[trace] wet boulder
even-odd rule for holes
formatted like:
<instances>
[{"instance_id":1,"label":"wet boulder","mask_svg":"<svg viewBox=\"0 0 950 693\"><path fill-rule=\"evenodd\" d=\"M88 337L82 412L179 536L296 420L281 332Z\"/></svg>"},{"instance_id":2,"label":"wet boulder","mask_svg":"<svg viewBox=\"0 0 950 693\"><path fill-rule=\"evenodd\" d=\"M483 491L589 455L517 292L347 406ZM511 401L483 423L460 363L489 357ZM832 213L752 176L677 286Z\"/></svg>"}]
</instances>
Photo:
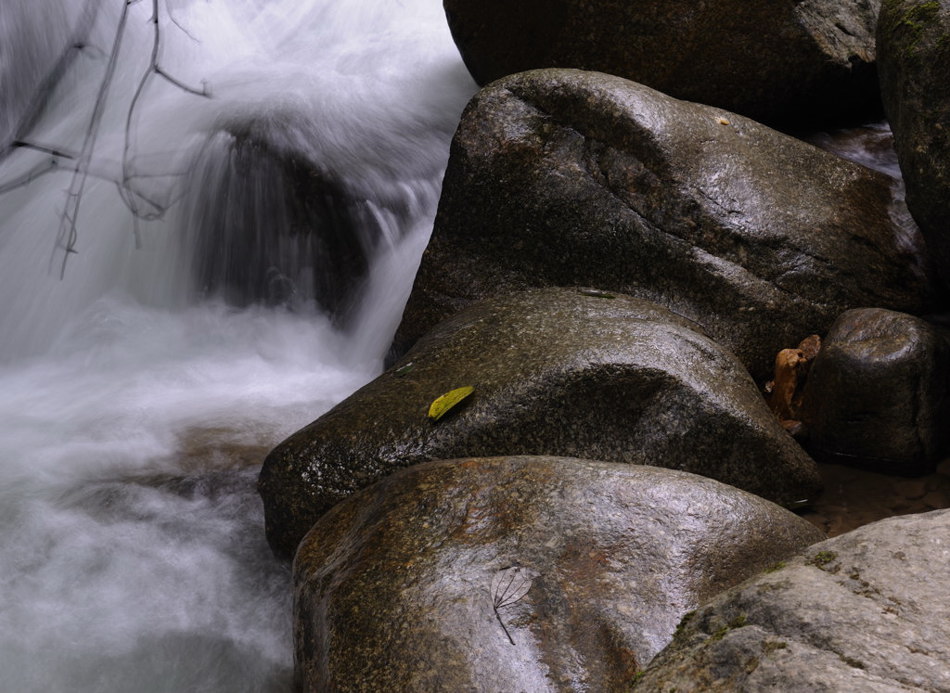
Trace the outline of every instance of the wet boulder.
<instances>
[{"instance_id":1,"label":"wet boulder","mask_svg":"<svg viewBox=\"0 0 950 693\"><path fill-rule=\"evenodd\" d=\"M468 106L454 139L433 235L425 253L393 348L398 352L441 319L473 300L511 289L541 285L583 285L635 295L659 302L701 324L710 335L735 352L758 379L769 374L775 353L808 334L825 332L842 310L869 304L917 314L926 303L929 283L920 233L895 195L895 180L731 113L670 98L641 85L608 75L568 70L542 70L508 77L482 90Z\"/></svg>"},{"instance_id":2,"label":"wet boulder","mask_svg":"<svg viewBox=\"0 0 950 693\"><path fill-rule=\"evenodd\" d=\"M907 190L907 204L919 225L936 260L945 286L950 286L950 0L885 0L882 5L878 35L882 97L894 134L895 144Z\"/></svg>"},{"instance_id":3,"label":"wet boulder","mask_svg":"<svg viewBox=\"0 0 950 693\"><path fill-rule=\"evenodd\" d=\"M632 691L785 691L792 693L819 691L866 691L876 693L950 690L950 602L946 597L950 564L947 537L950 532L950 511L936 511L925 514L886 519L812 546L794 558L718 596L684 619L672 643L654 660Z\"/></svg>"},{"instance_id":4,"label":"wet boulder","mask_svg":"<svg viewBox=\"0 0 950 693\"><path fill-rule=\"evenodd\" d=\"M816 465L780 426L737 358L662 307L623 295L576 289L541 289L479 302L434 329L400 362L273 450L265 461L260 478L269 541L279 554L292 555L301 538L317 519L339 501L401 468L429 460L473 456L544 454L667 467L703 474L786 505L815 496L819 485ZM430 415L436 398L469 387L474 390L436 420Z\"/></svg>"},{"instance_id":5,"label":"wet boulder","mask_svg":"<svg viewBox=\"0 0 950 693\"><path fill-rule=\"evenodd\" d=\"M296 676L303 691L519 691L626 690L638 672L670 639L680 616L712 596L823 537L812 525L772 503L712 480L677 471L552 457L502 457L429 462L400 471L338 504L315 525L301 545L294 563Z\"/></svg>"},{"instance_id":6,"label":"wet boulder","mask_svg":"<svg viewBox=\"0 0 950 693\"><path fill-rule=\"evenodd\" d=\"M536 68L578 68L618 75L680 98L718 106L764 122L798 126L846 119L867 120L880 109L875 62L875 29L880 0L843 3L826 0L782 0L778 2L716 0L698 5L690 0L649 0L633 3L620 0L557 0L524 2L444 0L444 6L451 31L465 63L477 82L483 85L507 75Z\"/></svg>"},{"instance_id":7,"label":"wet boulder","mask_svg":"<svg viewBox=\"0 0 950 693\"><path fill-rule=\"evenodd\" d=\"M855 309L844 313L835 321L811 367L805 387L801 414L811 450L818 456L886 472L910 474L932 471L950 436L950 347L933 326L914 316L878 309Z\"/></svg>"}]
</instances>

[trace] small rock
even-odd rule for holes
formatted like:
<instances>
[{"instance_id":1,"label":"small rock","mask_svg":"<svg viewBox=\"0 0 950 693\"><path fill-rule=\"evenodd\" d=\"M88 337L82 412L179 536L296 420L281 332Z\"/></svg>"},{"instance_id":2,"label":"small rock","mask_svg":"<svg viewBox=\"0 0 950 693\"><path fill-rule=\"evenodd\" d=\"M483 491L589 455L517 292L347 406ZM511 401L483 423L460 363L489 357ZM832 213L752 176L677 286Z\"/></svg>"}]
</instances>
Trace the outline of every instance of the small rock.
<instances>
[{"instance_id":1,"label":"small rock","mask_svg":"<svg viewBox=\"0 0 950 693\"><path fill-rule=\"evenodd\" d=\"M920 318L881 309L858 309L845 312L833 324L811 368L805 389L801 414L809 440L809 447L815 454L882 471L909 474L932 471L947 442L950 431L950 348L934 328Z\"/></svg>"}]
</instances>

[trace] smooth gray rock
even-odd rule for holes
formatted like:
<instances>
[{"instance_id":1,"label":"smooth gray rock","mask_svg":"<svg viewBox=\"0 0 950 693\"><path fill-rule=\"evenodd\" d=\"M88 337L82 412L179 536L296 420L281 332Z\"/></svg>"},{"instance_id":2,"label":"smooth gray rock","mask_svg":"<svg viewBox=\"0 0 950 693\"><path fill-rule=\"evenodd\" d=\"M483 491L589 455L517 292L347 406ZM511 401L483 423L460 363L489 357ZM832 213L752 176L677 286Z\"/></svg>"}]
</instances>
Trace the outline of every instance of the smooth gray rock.
<instances>
[{"instance_id":1,"label":"smooth gray rock","mask_svg":"<svg viewBox=\"0 0 950 693\"><path fill-rule=\"evenodd\" d=\"M910 474L932 472L950 437L950 346L934 327L919 318L880 309L855 309L844 313L835 321L810 369L805 387L801 415L809 441L809 448L816 456L884 472Z\"/></svg>"},{"instance_id":2,"label":"smooth gray rock","mask_svg":"<svg viewBox=\"0 0 950 693\"><path fill-rule=\"evenodd\" d=\"M861 0L845 3L828 0L712 0L699 4L691 0L598 0L526 0L514 3L503 0L443 0L448 22L466 65L479 85L528 69L555 67L594 70L624 77L677 97L721 107L766 122L801 128L804 123L828 123L845 118L870 119L880 107L875 66L875 25L881 0Z\"/></svg>"},{"instance_id":3,"label":"smooth gray rock","mask_svg":"<svg viewBox=\"0 0 950 693\"><path fill-rule=\"evenodd\" d=\"M713 595L824 536L809 523L767 501L709 479L671 470L550 457L509 457L430 462L399 471L337 505L316 524L299 548L294 565L296 676L303 691L604 691L627 690L636 673L670 638L682 614Z\"/></svg>"},{"instance_id":4,"label":"smooth gray rock","mask_svg":"<svg viewBox=\"0 0 950 693\"><path fill-rule=\"evenodd\" d=\"M950 287L950 0L883 0L878 33L882 98L893 130L900 165L907 188L907 204L923 232L935 259L945 287Z\"/></svg>"},{"instance_id":5,"label":"smooth gray rock","mask_svg":"<svg viewBox=\"0 0 950 693\"><path fill-rule=\"evenodd\" d=\"M709 476L786 505L814 497L820 484L816 465L781 427L735 356L689 327L690 323L653 304L625 296L574 289L542 289L498 297L472 306L433 330L403 360L274 449L264 462L259 484L264 502L268 540L278 553L290 556L310 526L337 502L398 469L424 461L469 456L547 454L674 468ZM437 422L427 417L431 401L463 385L475 387L471 395Z\"/></svg>"},{"instance_id":6,"label":"smooth gray rock","mask_svg":"<svg viewBox=\"0 0 950 693\"><path fill-rule=\"evenodd\" d=\"M640 296L663 304L702 325L708 334L735 352L758 379L768 378L776 352L812 333L824 333L839 314L849 308L871 305L917 314L926 306L929 284L922 239L903 205L894 197L897 181L731 113L673 99L638 84L604 74L565 70L543 70L508 77L482 90L468 106L454 139L435 226L395 341L395 351L403 350L437 322L473 300L512 289L542 285L583 285Z\"/></svg>"},{"instance_id":7,"label":"smooth gray rock","mask_svg":"<svg viewBox=\"0 0 950 693\"><path fill-rule=\"evenodd\" d=\"M632 691L779 691L790 693L865 691L877 693L950 691L950 600L946 599L950 573L950 511L943 511L886 519L807 548L802 554L724 593L684 619L673 641L651 664Z\"/></svg>"}]
</instances>

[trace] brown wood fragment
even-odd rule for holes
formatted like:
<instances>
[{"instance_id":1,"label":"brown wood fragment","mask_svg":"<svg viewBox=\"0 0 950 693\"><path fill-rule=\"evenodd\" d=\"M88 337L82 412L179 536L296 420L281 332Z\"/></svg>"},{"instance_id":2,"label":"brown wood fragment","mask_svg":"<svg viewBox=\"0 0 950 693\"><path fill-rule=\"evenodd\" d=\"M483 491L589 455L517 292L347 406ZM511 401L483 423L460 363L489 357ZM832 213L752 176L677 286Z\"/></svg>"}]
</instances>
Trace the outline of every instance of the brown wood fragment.
<instances>
[{"instance_id":1,"label":"brown wood fragment","mask_svg":"<svg viewBox=\"0 0 950 693\"><path fill-rule=\"evenodd\" d=\"M776 415L782 424L790 433L799 434L802 428L798 415L805 381L811 363L820 350L821 342L819 335L811 335L802 341L797 348L781 350L776 356L773 380L766 384L767 401L770 408Z\"/></svg>"}]
</instances>

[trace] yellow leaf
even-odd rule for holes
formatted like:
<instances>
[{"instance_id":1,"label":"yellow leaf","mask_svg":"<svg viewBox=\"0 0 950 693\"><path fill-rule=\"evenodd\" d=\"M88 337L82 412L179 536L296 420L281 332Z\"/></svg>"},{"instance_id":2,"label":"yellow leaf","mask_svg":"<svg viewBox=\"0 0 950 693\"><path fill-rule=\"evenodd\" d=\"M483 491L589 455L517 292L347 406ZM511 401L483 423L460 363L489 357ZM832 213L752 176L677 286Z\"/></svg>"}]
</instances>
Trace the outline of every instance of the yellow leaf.
<instances>
[{"instance_id":1,"label":"yellow leaf","mask_svg":"<svg viewBox=\"0 0 950 693\"><path fill-rule=\"evenodd\" d=\"M469 396L475 389L471 386L466 386L454 389L442 395L434 400L429 407L428 415L433 421L437 421L460 402Z\"/></svg>"}]
</instances>

